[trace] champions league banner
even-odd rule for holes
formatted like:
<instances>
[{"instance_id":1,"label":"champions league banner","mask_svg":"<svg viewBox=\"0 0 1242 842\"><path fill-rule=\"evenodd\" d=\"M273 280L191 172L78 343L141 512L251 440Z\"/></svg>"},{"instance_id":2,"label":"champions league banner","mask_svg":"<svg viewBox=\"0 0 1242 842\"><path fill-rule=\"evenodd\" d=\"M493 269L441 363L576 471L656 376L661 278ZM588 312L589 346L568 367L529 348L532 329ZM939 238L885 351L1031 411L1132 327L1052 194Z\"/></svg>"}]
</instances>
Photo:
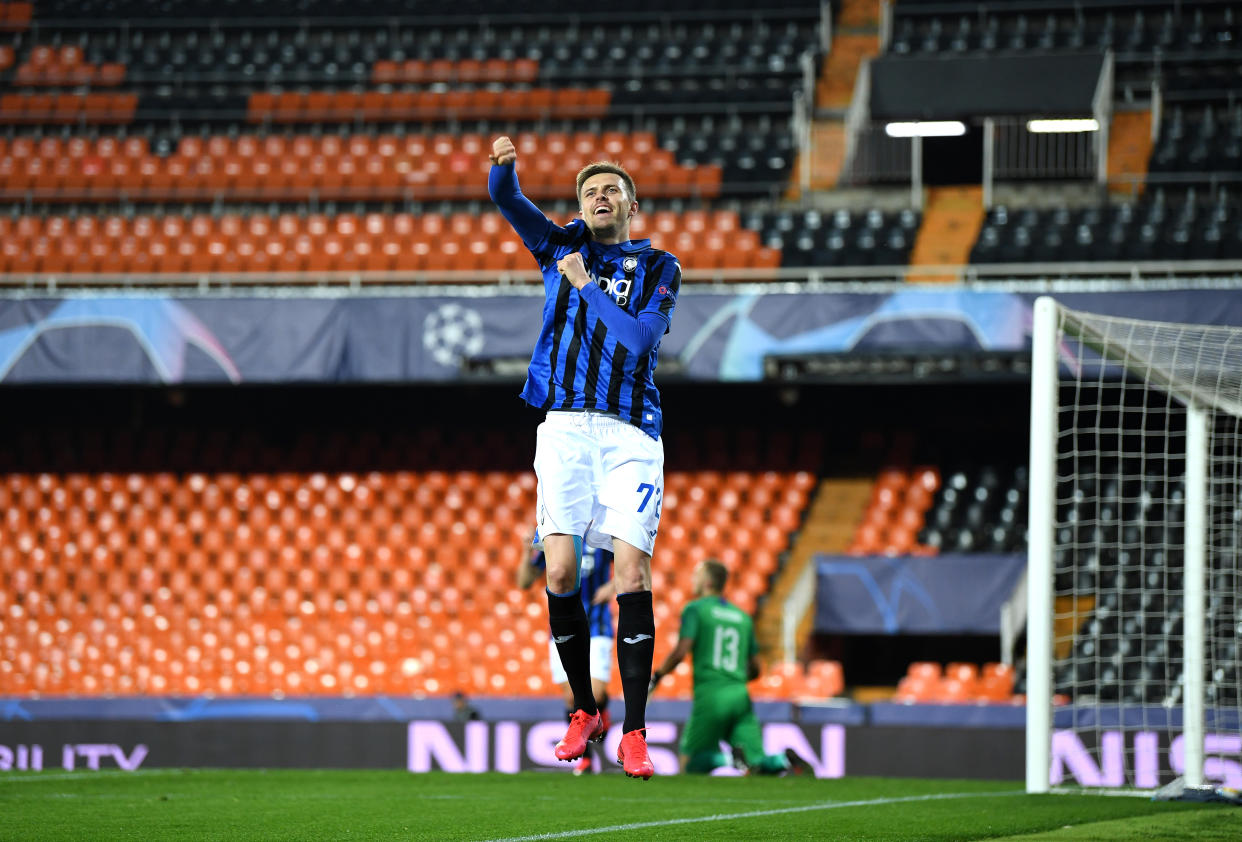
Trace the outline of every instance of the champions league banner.
<instances>
[{"instance_id":1,"label":"champions league banner","mask_svg":"<svg viewBox=\"0 0 1242 842\"><path fill-rule=\"evenodd\" d=\"M567 775L568 767L554 757L553 748L564 732L559 699L484 697L470 699L481 718L456 722L449 697L140 697L17 699L0 697L0 775L61 769L79 771L135 771L151 768L376 768L467 773L538 771ZM767 753L796 752L819 778L861 775L1021 780L1025 767L1025 708L1019 705L856 703L840 700L818 704L758 701L754 705ZM1055 708L1050 781L1094 787L1158 787L1184 771L1179 709L1150 706L1066 706ZM1211 780L1242 789L1242 735L1236 711L1206 708L1205 775ZM692 708L689 701L656 698L648 708L648 743L658 775L675 774L680 736ZM601 745L604 771L620 773L613 761L621 728L616 724ZM716 774L736 774L732 768L721 768Z\"/></svg>"},{"instance_id":2,"label":"champions league banner","mask_svg":"<svg viewBox=\"0 0 1242 842\"><path fill-rule=\"evenodd\" d=\"M271 721L217 719L182 722L123 720L0 722L0 777L53 770L131 772L156 768L404 769L409 772L512 773L535 771L565 775L570 768L554 758L553 747L564 732L563 720L470 722L416 720L407 722ZM804 760L815 777L874 776L1020 780L1024 773L1025 731L1020 728L772 723L762 725L765 751L778 754L790 748ZM1105 730L1098 735L1057 729L1053 736L1050 783L1109 788L1132 786L1152 790L1185 771L1182 739L1156 727L1148 730ZM1235 731L1207 733L1205 774L1211 782L1242 788L1242 738ZM676 774L680 723L654 720L648 722L649 750L658 775ZM614 761L620 728L615 728L602 744L602 772L621 774ZM714 775L742 774L732 767L721 767Z\"/></svg>"},{"instance_id":3,"label":"champions league banner","mask_svg":"<svg viewBox=\"0 0 1242 842\"><path fill-rule=\"evenodd\" d=\"M570 767L553 756L554 745L564 734L564 720L448 722L436 719L395 722L208 720L177 722L90 719L0 723L0 777L14 773L56 770L132 772L152 768L362 768L463 773L540 771L568 775ZM903 776L913 755L924 755L919 774L941 777L987 777L1012 780L1021 777L1023 736L1021 729L975 731L957 728L848 728L842 724L768 723L762 725L765 752L796 751L816 777L837 778L850 774ZM649 719L646 732L656 774L666 776L678 773L677 747L682 723ZM601 757L600 771L621 774L615 759L621 728L617 725L591 754ZM988 748L977 753L945 750L962 742ZM715 770L715 775L740 775L741 771L730 766Z\"/></svg>"},{"instance_id":4,"label":"champions league banner","mask_svg":"<svg viewBox=\"0 0 1242 842\"><path fill-rule=\"evenodd\" d=\"M152 294L66 294L61 297L10 297L0 301L0 382L15 384L131 383L152 384L447 382L469 378L474 371L500 372L489 362L506 362L504 372L517 379L533 346L541 322L542 289L532 288L509 294L439 295L328 291L242 296L167 296ZM916 286L879 292L770 291L754 285L728 289L687 286L682 289L670 332L662 341L659 366L666 371L699 381L752 381L761 379L767 355L863 352L1021 351L1029 348L1033 293ZM1068 307L1109 315L1199 324L1242 325L1242 289L1206 289L1055 294Z\"/></svg>"}]
</instances>

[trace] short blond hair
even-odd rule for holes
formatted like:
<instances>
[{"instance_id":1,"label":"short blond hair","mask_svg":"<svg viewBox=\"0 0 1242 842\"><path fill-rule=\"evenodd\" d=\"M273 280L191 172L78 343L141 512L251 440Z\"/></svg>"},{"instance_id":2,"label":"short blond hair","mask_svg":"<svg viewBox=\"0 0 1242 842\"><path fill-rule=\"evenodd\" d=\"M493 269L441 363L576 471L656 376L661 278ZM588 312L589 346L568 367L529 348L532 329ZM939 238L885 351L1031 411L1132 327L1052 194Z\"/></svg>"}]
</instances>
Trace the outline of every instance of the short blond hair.
<instances>
[{"instance_id":1,"label":"short blond hair","mask_svg":"<svg viewBox=\"0 0 1242 842\"><path fill-rule=\"evenodd\" d=\"M707 559L702 562L703 568L707 576L709 583L714 591L718 593L722 593L726 585L728 578L728 570L723 563L715 559Z\"/></svg>"},{"instance_id":2,"label":"short blond hair","mask_svg":"<svg viewBox=\"0 0 1242 842\"><path fill-rule=\"evenodd\" d=\"M586 180L595 175L606 173L615 174L621 177L630 195L631 202L636 200L636 188L633 179L625 168L620 163L605 161L598 161L587 165L578 173L576 181L576 194L580 200L582 187Z\"/></svg>"}]
</instances>

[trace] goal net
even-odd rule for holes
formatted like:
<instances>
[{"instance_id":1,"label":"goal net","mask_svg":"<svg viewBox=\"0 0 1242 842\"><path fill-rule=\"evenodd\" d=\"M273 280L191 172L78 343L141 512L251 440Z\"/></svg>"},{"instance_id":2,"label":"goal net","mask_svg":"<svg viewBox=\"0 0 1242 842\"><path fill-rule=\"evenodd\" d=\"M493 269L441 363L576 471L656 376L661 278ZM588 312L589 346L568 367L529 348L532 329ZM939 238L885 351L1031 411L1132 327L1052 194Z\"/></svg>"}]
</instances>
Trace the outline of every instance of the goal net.
<instances>
[{"instance_id":1,"label":"goal net","mask_svg":"<svg viewBox=\"0 0 1242 842\"><path fill-rule=\"evenodd\" d=\"M1242 731L1239 727L1239 637L1242 632L1239 549L1242 544L1242 438L1242 329L1133 320L1073 311L1043 297L1036 302L1033 338L1027 651L1027 791L1040 792L1061 786L1150 790L1182 776L1187 786L1217 783L1242 788Z\"/></svg>"}]
</instances>

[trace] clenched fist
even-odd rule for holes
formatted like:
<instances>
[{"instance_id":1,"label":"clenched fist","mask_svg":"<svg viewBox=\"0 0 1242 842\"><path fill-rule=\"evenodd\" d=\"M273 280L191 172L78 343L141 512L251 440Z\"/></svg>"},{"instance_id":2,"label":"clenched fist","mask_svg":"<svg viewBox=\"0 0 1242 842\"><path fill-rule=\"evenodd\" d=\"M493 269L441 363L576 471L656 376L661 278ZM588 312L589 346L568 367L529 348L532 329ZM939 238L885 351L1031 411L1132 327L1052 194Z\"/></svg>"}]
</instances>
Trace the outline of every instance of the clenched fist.
<instances>
[{"instance_id":1,"label":"clenched fist","mask_svg":"<svg viewBox=\"0 0 1242 842\"><path fill-rule=\"evenodd\" d=\"M489 157L493 165L506 165L516 162L517 155L515 146L508 136L500 136L494 140L492 153Z\"/></svg>"},{"instance_id":2,"label":"clenched fist","mask_svg":"<svg viewBox=\"0 0 1242 842\"><path fill-rule=\"evenodd\" d=\"M557 267L575 289L580 290L590 282L590 278L586 270L581 254L577 252L571 252L558 260Z\"/></svg>"}]
</instances>

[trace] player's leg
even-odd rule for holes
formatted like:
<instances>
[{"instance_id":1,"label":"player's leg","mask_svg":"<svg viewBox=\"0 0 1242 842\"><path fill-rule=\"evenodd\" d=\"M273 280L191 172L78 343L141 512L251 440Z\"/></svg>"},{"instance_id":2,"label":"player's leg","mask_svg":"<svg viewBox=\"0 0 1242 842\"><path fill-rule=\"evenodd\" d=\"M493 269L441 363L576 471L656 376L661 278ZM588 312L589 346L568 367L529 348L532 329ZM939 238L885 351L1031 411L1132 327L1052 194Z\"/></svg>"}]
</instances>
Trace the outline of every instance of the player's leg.
<instances>
[{"instance_id":1,"label":"player's leg","mask_svg":"<svg viewBox=\"0 0 1242 842\"><path fill-rule=\"evenodd\" d=\"M563 760L575 760L585 752L587 740L602 738L602 730L591 684L589 668L589 626L579 593L579 575L582 552L582 537L591 518L594 475L594 445L567 413L550 413L547 420L539 426L534 466L537 477L537 531L545 552L550 631L573 696L575 711L565 738L556 746L556 756Z\"/></svg>"},{"instance_id":2,"label":"player's leg","mask_svg":"<svg viewBox=\"0 0 1242 842\"><path fill-rule=\"evenodd\" d=\"M613 546L618 609L617 658L625 702L625 716L618 758L628 776L649 779L654 772L645 743L645 713L654 652L655 631L651 587L651 562L663 493L663 444L623 421L609 419L598 424L600 472L592 526L588 538L594 545Z\"/></svg>"},{"instance_id":3,"label":"player's leg","mask_svg":"<svg viewBox=\"0 0 1242 842\"><path fill-rule=\"evenodd\" d=\"M611 680L613 649L613 640L611 636L597 635L590 638L590 669L593 693L606 731L611 725L611 718L608 711L609 697L608 687Z\"/></svg>"},{"instance_id":4,"label":"player's leg","mask_svg":"<svg viewBox=\"0 0 1242 842\"><path fill-rule=\"evenodd\" d=\"M552 681L561 689L565 710L565 721L569 722L575 710L574 701L574 696L561 663L558 651L555 643L549 638L549 670Z\"/></svg>"},{"instance_id":5,"label":"player's leg","mask_svg":"<svg viewBox=\"0 0 1242 842\"><path fill-rule=\"evenodd\" d=\"M622 740L618 749L618 758L627 776L648 779L655 773L645 743L645 714L653 662L655 629L651 589L650 555L625 541L614 537L614 574L618 591L617 658L625 704Z\"/></svg>"},{"instance_id":6,"label":"player's leg","mask_svg":"<svg viewBox=\"0 0 1242 842\"><path fill-rule=\"evenodd\" d=\"M653 662L655 629L651 589L651 556L620 538L614 538L614 573L618 592L617 659L625 702L624 733L645 728L645 711Z\"/></svg>"},{"instance_id":7,"label":"player's leg","mask_svg":"<svg viewBox=\"0 0 1242 842\"><path fill-rule=\"evenodd\" d=\"M785 755L765 754L760 728L747 695L744 709L734 723L726 741L736 750L740 751L750 771L759 774L771 775L782 774L789 770L790 764Z\"/></svg>"},{"instance_id":8,"label":"player's leg","mask_svg":"<svg viewBox=\"0 0 1242 842\"><path fill-rule=\"evenodd\" d=\"M590 647L588 622L577 586L568 593L554 593L550 585L547 593L551 634L572 693L574 710L565 736L555 747L555 757L565 761L574 761L585 755L588 742L603 738L604 732L594 695L589 669ZM580 560L581 540L573 537L568 543L565 535L548 535L543 541L550 584L554 581L552 575L554 554L563 560L558 566L562 571L566 566L563 562L566 551Z\"/></svg>"},{"instance_id":9,"label":"player's leg","mask_svg":"<svg viewBox=\"0 0 1242 842\"><path fill-rule=\"evenodd\" d=\"M591 685L589 668L590 650L589 626L579 592L577 569L581 556L581 539L571 536L559 534L543 537L548 580L547 594L551 634L558 651L567 680L573 691L575 708L593 715L598 712Z\"/></svg>"},{"instance_id":10,"label":"player's leg","mask_svg":"<svg viewBox=\"0 0 1242 842\"><path fill-rule=\"evenodd\" d=\"M613 572L618 596L617 658L626 706L624 733L645 729L645 711L653 659L655 631L651 587L651 559L658 527L663 494L663 449L660 441L621 421L600 424L600 471L598 499L588 540L595 544L598 538L610 539L614 553Z\"/></svg>"},{"instance_id":11,"label":"player's leg","mask_svg":"<svg viewBox=\"0 0 1242 842\"><path fill-rule=\"evenodd\" d=\"M720 750L720 744L728 732L727 711L722 711L714 698L705 693L696 694L691 714L682 733L679 749L683 772L691 774L706 774L721 766L730 766L730 758Z\"/></svg>"},{"instance_id":12,"label":"player's leg","mask_svg":"<svg viewBox=\"0 0 1242 842\"><path fill-rule=\"evenodd\" d=\"M609 701L608 686L611 677L613 640L610 636L599 635L591 637L591 668L592 686L600 716L602 729L606 733L611 726L611 719L608 708ZM589 751L578 762L574 769L575 774L579 775L590 771L592 763ZM603 742L599 741L596 746L601 764L605 761Z\"/></svg>"}]
</instances>

